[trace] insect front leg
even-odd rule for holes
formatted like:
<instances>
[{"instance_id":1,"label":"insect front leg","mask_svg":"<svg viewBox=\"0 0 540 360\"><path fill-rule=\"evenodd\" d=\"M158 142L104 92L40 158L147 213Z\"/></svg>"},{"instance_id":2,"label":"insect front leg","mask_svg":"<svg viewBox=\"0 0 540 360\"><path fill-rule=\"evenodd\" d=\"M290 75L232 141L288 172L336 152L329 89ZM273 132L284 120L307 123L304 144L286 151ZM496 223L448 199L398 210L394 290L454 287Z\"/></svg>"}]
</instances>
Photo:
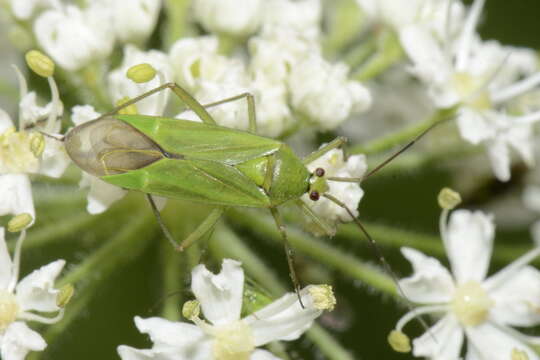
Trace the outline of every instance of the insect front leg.
<instances>
[{"instance_id":1,"label":"insect front leg","mask_svg":"<svg viewBox=\"0 0 540 360\"><path fill-rule=\"evenodd\" d=\"M319 149L313 152L307 156L302 160L303 164L306 165L318 159L333 149L340 147L348 141L345 137L338 137L326 145L325 145Z\"/></svg>"},{"instance_id":2,"label":"insect front leg","mask_svg":"<svg viewBox=\"0 0 540 360\"><path fill-rule=\"evenodd\" d=\"M295 270L294 259L294 251L289 242L285 226L278 211L276 207L271 207L270 211L275 221L277 227L283 240L286 255L289 269L289 274L291 279L300 303L303 309L304 307L301 299L300 292L301 287Z\"/></svg>"}]
</instances>

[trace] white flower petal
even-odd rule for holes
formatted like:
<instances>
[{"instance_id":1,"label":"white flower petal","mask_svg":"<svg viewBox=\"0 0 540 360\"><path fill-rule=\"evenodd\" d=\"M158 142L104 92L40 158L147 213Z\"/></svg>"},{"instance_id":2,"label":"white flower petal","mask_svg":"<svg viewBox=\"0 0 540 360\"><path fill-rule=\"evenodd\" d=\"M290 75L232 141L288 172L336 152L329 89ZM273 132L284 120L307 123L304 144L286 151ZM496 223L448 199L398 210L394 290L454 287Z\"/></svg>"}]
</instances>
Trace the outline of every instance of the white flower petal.
<instances>
[{"instance_id":1,"label":"white flower petal","mask_svg":"<svg viewBox=\"0 0 540 360\"><path fill-rule=\"evenodd\" d=\"M64 172L71 161L65 150L64 146L62 142L51 138L45 138L45 143L46 145L42 157L39 173L48 176L56 178L60 177Z\"/></svg>"},{"instance_id":2,"label":"white flower petal","mask_svg":"<svg viewBox=\"0 0 540 360\"><path fill-rule=\"evenodd\" d=\"M414 249L405 247L400 249L403 255L412 264L414 273L410 277L400 280L399 284L406 296L413 302L426 304L433 303L444 303L450 301L455 287L452 277L448 270L435 258L429 257Z\"/></svg>"},{"instance_id":3,"label":"white flower petal","mask_svg":"<svg viewBox=\"0 0 540 360\"><path fill-rule=\"evenodd\" d=\"M31 185L30 181L27 175L23 174L9 174L5 175L0 175L0 216L7 215L17 215L23 213L29 213L35 220L35 211L33 201Z\"/></svg>"},{"instance_id":4,"label":"white flower petal","mask_svg":"<svg viewBox=\"0 0 540 360\"><path fill-rule=\"evenodd\" d=\"M512 326L527 327L534 326L540 323L540 271L530 266L527 266L512 274L499 286L493 289L489 289L489 296L495 303L490 312L491 316L496 322Z\"/></svg>"},{"instance_id":5,"label":"white flower petal","mask_svg":"<svg viewBox=\"0 0 540 360\"><path fill-rule=\"evenodd\" d=\"M75 105L71 110L72 112L71 121L77 126L89 121L93 120L99 117L101 114L95 111L94 107L90 105Z\"/></svg>"},{"instance_id":6,"label":"white flower petal","mask_svg":"<svg viewBox=\"0 0 540 360\"><path fill-rule=\"evenodd\" d=\"M109 184L98 178L83 172L80 184L81 187L90 186L90 190L88 196L88 200L87 211L91 214L98 214L103 212L115 202L122 198L128 192L114 185Z\"/></svg>"},{"instance_id":7,"label":"white flower petal","mask_svg":"<svg viewBox=\"0 0 540 360\"><path fill-rule=\"evenodd\" d=\"M140 43L144 42L154 29L161 6L161 0L140 0L124 2L125 1L115 1L111 2L107 0L104 2L113 8L113 15L115 32L119 39L124 42L131 42Z\"/></svg>"},{"instance_id":8,"label":"white flower petal","mask_svg":"<svg viewBox=\"0 0 540 360\"><path fill-rule=\"evenodd\" d=\"M203 265L196 266L192 271L192 290L201 305L204 316L215 325L221 325L230 323L239 320L241 311L243 297L244 273L241 267L241 263L230 259L224 259L220 273L216 275L212 273Z\"/></svg>"},{"instance_id":9,"label":"white flower petal","mask_svg":"<svg viewBox=\"0 0 540 360\"><path fill-rule=\"evenodd\" d=\"M7 246L5 239L5 229L2 227L0 227L0 289L4 290L7 289L9 283L11 279L12 271L12 263L11 258L8 251Z\"/></svg>"},{"instance_id":10,"label":"white flower petal","mask_svg":"<svg viewBox=\"0 0 540 360\"><path fill-rule=\"evenodd\" d=\"M212 359L211 348L206 343L203 352L196 349L194 351L180 352L176 348L153 349L146 349L142 350L123 345L119 346L117 349L119 355L122 360L207 360Z\"/></svg>"},{"instance_id":11,"label":"white flower petal","mask_svg":"<svg viewBox=\"0 0 540 360\"><path fill-rule=\"evenodd\" d=\"M452 73L452 69L441 48L427 28L414 25L405 27L399 32L401 43L404 49L414 65L412 71L425 82L434 86L442 86L447 83L450 78Z\"/></svg>"},{"instance_id":12,"label":"white flower petal","mask_svg":"<svg viewBox=\"0 0 540 360\"><path fill-rule=\"evenodd\" d=\"M457 284L462 284L468 281L473 280L480 282L485 278L487 272L492 251L495 226L492 217L479 211L472 212L467 210L457 210L451 214L448 226L447 241L446 245L448 257L452 267L452 271Z\"/></svg>"},{"instance_id":13,"label":"white flower petal","mask_svg":"<svg viewBox=\"0 0 540 360\"><path fill-rule=\"evenodd\" d=\"M24 360L29 351L41 351L45 349L47 345L41 336L36 332L32 330L23 322L13 322L6 330L1 339L0 348L1 358L4 360Z\"/></svg>"},{"instance_id":14,"label":"white flower petal","mask_svg":"<svg viewBox=\"0 0 540 360\"><path fill-rule=\"evenodd\" d=\"M485 115L473 109L463 106L458 110L457 119L456 119L459 131L462 138L474 145L491 138L495 136L495 130L494 125L489 122Z\"/></svg>"},{"instance_id":15,"label":"white flower petal","mask_svg":"<svg viewBox=\"0 0 540 360\"><path fill-rule=\"evenodd\" d=\"M413 340L413 355L419 357L426 357L432 359L442 359L447 360L454 359L458 359L462 347L464 334L456 319L451 315L446 315L420 337Z\"/></svg>"},{"instance_id":16,"label":"white flower petal","mask_svg":"<svg viewBox=\"0 0 540 360\"><path fill-rule=\"evenodd\" d=\"M54 288L54 283L56 278L62 270L65 264L65 260L57 260L34 271L21 280L17 285L15 291L17 300L22 311L33 310L44 312L50 312L60 310L56 304L56 300L59 290Z\"/></svg>"},{"instance_id":17,"label":"white flower petal","mask_svg":"<svg viewBox=\"0 0 540 360\"><path fill-rule=\"evenodd\" d=\"M525 205L528 209L535 211L540 212L540 186L531 185L527 185L529 186L526 186L523 192L522 198Z\"/></svg>"},{"instance_id":18,"label":"white flower petal","mask_svg":"<svg viewBox=\"0 0 540 360\"><path fill-rule=\"evenodd\" d=\"M524 343L512 336L501 328L499 328L488 322L474 327L469 327L465 328L466 335L469 343L468 348L472 345L479 356L478 359L501 360L507 360L511 358L512 349L517 349L526 352L529 360L538 360L540 357L530 348Z\"/></svg>"},{"instance_id":19,"label":"white flower petal","mask_svg":"<svg viewBox=\"0 0 540 360\"><path fill-rule=\"evenodd\" d=\"M281 358L275 356L271 353L268 351L257 349L251 354L250 359L251 360L281 360Z\"/></svg>"},{"instance_id":20,"label":"white flower petal","mask_svg":"<svg viewBox=\"0 0 540 360\"><path fill-rule=\"evenodd\" d=\"M203 344L207 340L207 336L195 325L179 322L173 322L157 317L144 319L139 317L135 317L134 321L140 332L148 334L154 344L156 350L169 348L173 348L177 351L186 353L195 352L196 348Z\"/></svg>"},{"instance_id":21,"label":"white flower petal","mask_svg":"<svg viewBox=\"0 0 540 360\"><path fill-rule=\"evenodd\" d=\"M236 0L195 0L193 3L194 16L208 32L223 33L234 36L243 37L247 36L256 31L260 24L263 12L262 10L263 0L255 0L244 2L240 6Z\"/></svg>"},{"instance_id":22,"label":"white flower petal","mask_svg":"<svg viewBox=\"0 0 540 360\"><path fill-rule=\"evenodd\" d=\"M295 340L305 332L312 324L314 320L321 315L322 311L315 308L310 293L309 295L309 286L301 290L300 294L305 308L302 307L295 293L289 293L285 295L251 315L242 320L250 325L255 339L255 345L260 346L276 340Z\"/></svg>"},{"instance_id":23,"label":"white flower petal","mask_svg":"<svg viewBox=\"0 0 540 360\"><path fill-rule=\"evenodd\" d=\"M488 153L493 171L498 180L502 181L506 181L510 180L511 175L510 170L511 160L508 145L501 139L494 139L494 141L491 141L488 146Z\"/></svg>"},{"instance_id":24,"label":"white flower petal","mask_svg":"<svg viewBox=\"0 0 540 360\"><path fill-rule=\"evenodd\" d=\"M7 112L1 109L0 110L0 134L1 134L11 127L13 126L12 120Z\"/></svg>"}]
</instances>

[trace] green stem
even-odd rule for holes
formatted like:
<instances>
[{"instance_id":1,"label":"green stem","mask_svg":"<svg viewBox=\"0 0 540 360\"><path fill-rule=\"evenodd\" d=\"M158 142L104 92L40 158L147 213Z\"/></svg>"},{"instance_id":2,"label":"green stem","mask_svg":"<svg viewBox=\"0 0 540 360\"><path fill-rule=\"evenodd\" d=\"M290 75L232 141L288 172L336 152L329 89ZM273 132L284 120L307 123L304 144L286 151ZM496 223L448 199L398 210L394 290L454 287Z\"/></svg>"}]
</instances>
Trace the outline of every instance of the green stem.
<instances>
[{"instance_id":1,"label":"green stem","mask_svg":"<svg viewBox=\"0 0 540 360\"><path fill-rule=\"evenodd\" d=\"M358 46L357 46L352 49L345 55L344 60L351 68L355 68L361 64L374 54L376 50L376 42L374 38L369 38L364 41Z\"/></svg>"},{"instance_id":2,"label":"green stem","mask_svg":"<svg viewBox=\"0 0 540 360\"><path fill-rule=\"evenodd\" d=\"M332 10L327 20L328 26L328 30L323 41L323 46L324 52L327 56L334 57L345 47L353 41L361 32L364 22L365 17L355 0L331 0L329 1Z\"/></svg>"},{"instance_id":3,"label":"green stem","mask_svg":"<svg viewBox=\"0 0 540 360\"><path fill-rule=\"evenodd\" d=\"M414 139L425 131L431 127L452 117L457 112L457 107L451 107L453 108L441 109L437 111L430 117L422 122L414 124L396 133L394 133L372 141L364 145L353 146L348 153L352 154L370 154L382 152L391 149L397 145L412 141Z\"/></svg>"},{"instance_id":4,"label":"green stem","mask_svg":"<svg viewBox=\"0 0 540 360\"><path fill-rule=\"evenodd\" d=\"M287 231L290 244L297 250L323 263L367 284L380 291L391 295L397 297L395 285L391 278L372 266L369 266L359 261L353 256L345 253L327 244L292 227L288 227ZM235 210L231 210L228 214L228 218L239 225L248 227L257 233L278 243L283 244L281 238L273 222L269 217L260 214L254 215L248 211L239 212Z\"/></svg>"},{"instance_id":5,"label":"green stem","mask_svg":"<svg viewBox=\"0 0 540 360\"><path fill-rule=\"evenodd\" d=\"M377 45L378 51L366 62L363 65L353 76L354 79L363 82L374 78L379 75L398 62L403 58L404 53L397 36L393 31L385 30L377 34Z\"/></svg>"},{"instance_id":6,"label":"green stem","mask_svg":"<svg viewBox=\"0 0 540 360\"><path fill-rule=\"evenodd\" d=\"M266 286L273 296L278 297L286 291L285 288L278 279L274 271L264 264L265 263L242 242L231 230L224 226L219 226L216 232L216 236L210 241L210 249L214 255L220 258L227 257L238 259L241 261L246 272L258 282ZM353 359L325 329L314 323L311 329L307 332L307 336L322 352L329 360L351 360ZM278 234L275 235L280 238Z\"/></svg>"},{"instance_id":7,"label":"green stem","mask_svg":"<svg viewBox=\"0 0 540 360\"><path fill-rule=\"evenodd\" d=\"M163 38L163 49L169 49L179 38L192 35L196 33L190 13L191 0L165 0L164 5L167 17L167 19L162 38Z\"/></svg>"}]
</instances>

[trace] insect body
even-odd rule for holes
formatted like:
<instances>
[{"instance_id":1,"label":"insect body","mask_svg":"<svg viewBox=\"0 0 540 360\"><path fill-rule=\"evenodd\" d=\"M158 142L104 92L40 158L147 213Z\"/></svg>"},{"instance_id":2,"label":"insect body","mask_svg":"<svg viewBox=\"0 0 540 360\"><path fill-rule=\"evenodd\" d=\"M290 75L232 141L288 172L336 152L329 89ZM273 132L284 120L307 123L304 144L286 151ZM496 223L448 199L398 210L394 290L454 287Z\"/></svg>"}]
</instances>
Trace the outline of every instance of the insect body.
<instances>
[{"instance_id":1,"label":"insect body","mask_svg":"<svg viewBox=\"0 0 540 360\"><path fill-rule=\"evenodd\" d=\"M289 200L297 199L309 190L311 174L302 162L287 145L281 142L242 131L214 125L184 120L138 115L112 115L83 124L67 134L65 144L69 154L79 167L109 183L128 189L141 191L149 194L222 206L240 206L266 208L276 207Z\"/></svg>"}]
</instances>

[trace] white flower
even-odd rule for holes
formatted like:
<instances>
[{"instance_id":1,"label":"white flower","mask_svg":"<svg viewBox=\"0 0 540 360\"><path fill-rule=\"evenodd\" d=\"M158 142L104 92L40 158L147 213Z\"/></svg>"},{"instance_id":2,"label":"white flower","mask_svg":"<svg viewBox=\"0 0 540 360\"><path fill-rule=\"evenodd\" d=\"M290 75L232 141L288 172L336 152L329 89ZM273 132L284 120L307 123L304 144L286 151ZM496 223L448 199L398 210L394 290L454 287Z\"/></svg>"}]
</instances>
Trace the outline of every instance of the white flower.
<instances>
[{"instance_id":1,"label":"white flower","mask_svg":"<svg viewBox=\"0 0 540 360\"><path fill-rule=\"evenodd\" d=\"M145 41L154 29L161 6L161 0L133 0L129 1L104 1L103 4L110 6L113 14L113 20L116 35L120 41L125 42L141 43Z\"/></svg>"},{"instance_id":2,"label":"white flower","mask_svg":"<svg viewBox=\"0 0 540 360\"><path fill-rule=\"evenodd\" d=\"M262 22L264 27L287 28L297 31L307 38L316 39L319 37L321 31L320 27L322 15L322 8L320 0L303 0L299 1L283 0L267 0L264 5L264 13Z\"/></svg>"},{"instance_id":3,"label":"white flower","mask_svg":"<svg viewBox=\"0 0 540 360\"><path fill-rule=\"evenodd\" d=\"M261 21L263 0L194 0L193 5L195 18L208 32L221 33L239 37L244 37L250 35L258 29Z\"/></svg>"},{"instance_id":4,"label":"white flower","mask_svg":"<svg viewBox=\"0 0 540 360\"><path fill-rule=\"evenodd\" d=\"M116 186L105 182L100 179L85 172L82 172L82 178L78 185L82 188L91 187L87 197L87 211L91 214L96 214L104 212L111 205L122 198L127 194L127 191ZM100 114L96 112L92 106L88 105L76 106L72 108L72 122L77 126L94 119L98 118Z\"/></svg>"},{"instance_id":5,"label":"white flower","mask_svg":"<svg viewBox=\"0 0 540 360\"><path fill-rule=\"evenodd\" d=\"M55 8L59 8L60 4L58 0L27 0L23 1L17 0L10 0L11 9L16 18L20 20L27 20L32 17L37 10L41 8L46 8L50 7Z\"/></svg>"},{"instance_id":6,"label":"white flower","mask_svg":"<svg viewBox=\"0 0 540 360\"><path fill-rule=\"evenodd\" d=\"M40 46L62 67L71 71L78 70L90 63L92 60L105 58L110 54L113 48L115 38L114 33L114 23L110 9L102 4L91 2L88 7L83 10L73 5L66 5L63 9L47 10L38 17L34 24L34 33Z\"/></svg>"},{"instance_id":7,"label":"white flower","mask_svg":"<svg viewBox=\"0 0 540 360\"><path fill-rule=\"evenodd\" d=\"M476 0L456 41L448 38L440 45L428 28L415 25L403 28L400 35L403 46L414 64L413 72L426 83L433 99L438 107L460 106L457 117L457 122L462 138L474 144L483 143L487 145L493 169L498 179L506 182L510 177L510 161L509 148L514 148L529 165L533 162L532 153L531 124L540 120L540 111L519 116L507 114L505 107L509 101L531 90L540 84L540 73L531 75L534 53L518 49L515 63L512 54L514 48L504 47L493 41L483 42L475 35L474 30L482 9L484 0Z\"/></svg>"},{"instance_id":8,"label":"white flower","mask_svg":"<svg viewBox=\"0 0 540 360\"><path fill-rule=\"evenodd\" d=\"M383 22L391 26L398 31L411 24L422 25L428 28L436 34L438 38L443 38L454 33L461 27L464 10L464 6L461 2L444 0L357 0L360 6L368 16L371 21L378 21ZM447 18L449 22L450 28L446 28ZM448 30L450 34L446 34Z\"/></svg>"},{"instance_id":9,"label":"white flower","mask_svg":"<svg viewBox=\"0 0 540 360\"><path fill-rule=\"evenodd\" d=\"M33 130L39 130L49 134L57 133L60 129L61 121L60 117L63 111L63 107L60 101L56 85L52 77L48 78L52 100L45 106L39 106L36 102L36 94L28 91L26 81L20 72L16 69L19 82L21 97L19 105L19 127L18 132L7 113L0 109L0 185L0 216L9 214L16 215L23 213L28 213L35 219L35 213L30 182L28 174L42 174L53 177L60 177L68 165L69 160L61 142L44 136Z\"/></svg>"},{"instance_id":10,"label":"white flower","mask_svg":"<svg viewBox=\"0 0 540 360\"><path fill-rule=\"evenodd\" d=\"M289 84L293 106L295 110L304 115L311 121L317 124L321 129L328 130L336 128L339 124L347 119L351 114L366 111L371 103L371 97L369 92L361 83L347 79L348 67L344 63L331 64L324 60L320 55L312 53L303 60L293 65L289 80Z\"/></svg>"},{"instance_id":11,"label":"white flower","mask_svg":"<svg viewBox=\"0 0 540 360\"><path fill-rule=\"evenodd\" d=\"M402 248L402 253L413 265L414 273L411 277L401 280L400 285L407 296L414 302L422 305L404 316L398 323L396 328L399 332L407 322L416 316L427 313L441 314L441 319L423 335L413 341L413 354L431 359L459 359L465 336L467 340L467 359L508 360L514 348L525 351L531 360L540 358L531 348L530 344L540 344L540 339L527 336L516 331L511 327L528 327L540 324L540 272L527 264L540 254L540 246L536 248L493 275L486 278L493 245L494 225L491 217L481 212L472 212L464 210L454 211L447 225L448 210L444 210L440 221L442 237L452 270L451 274L439 261L411 248Z\"/></svg>"},{"instance_id":12,"label":"white flower","mask_svg":"<svg viewBox=\"0 0 540 360\"><path fill-rule=\"evenodd\" d=\"M334 299L330 292L321 300L319 289L325 286L309 286L300 291L305 309L301 306L295 293L289 293L258 311L244 318L240 318L243 294L244 275L240 262L228 259L224 259L221 272L217 275L213 274L202 265L195 267L192 272L192 290L200 304L204 315L207 321L201 319L196 315L191 318L196 325L178 322L172 322L159 318L145 318L135 317L136 326L140 331L149 335L154 344L153 349L141 350L122 345L117 349L123 360L165 359L170 360L249 360L279 359L268 352L256 348L277 340L295 340L310 327L314 319L321 315L322 310L333 307Z\"/></svg>"},{"instance_id":13,"label":"white flower","mask_svg":"<svg viewBox=\"0 0 540 360\"><path fill-rule=\"evenodd\" d=\"M151 50L147 52L140 51L135 46L127 44L124 48L124 56L123 61L120 67L110 72L108 76L108 84L109 92L115 102L127 97L131 99L148 91L166 82L172 81L173 77L173 72L166 54L156 50ZM144 99L135 104L139 114L162 116L171 92L166 89L158 93ZM129 79L126 75L127 70L133 66L143 63L148 63L157 70L157 76L150 81L142 84L136 83Z\"/></svg>"},{"instance_id":14,"label":"white flower","mask_svg":"<svg viewBox=\"0 0 540 360\"><path fill-rule=\"evenodd\" d=\"M363 177L367 169L366 159L365 155L354 155L345 160L343 150L339 149L332 149L323 156L307 165L307 168L312 172L319 168L325 169L325 177L360 178ZM316 214L331 225L334 229L338 223L344 222L348 222L352 220L347 211L330 200L321 196L317 201L312 201L307 193L301 198ZM350 182L328 181L329 190L327 192L331 195L344 203L353 213L355 217L358 216L358 205L364 194L358 183Z\"/></svg>"},{"instance_id":15,"label":"white flower","mask_svg":"<svg viewBox=\"0 0 540 360\"><path fill-rule=\"evenodd\" d=\"M34 321L49 324L59 321L63 315L63 310L57 306L56 302L59 291L54 288L54 282L65 264L64 260L55 261L34 271L19 281L20 249L25 236L24 230L20 235L13 259L9 255L4 236L4 228L0 228L0 350L1 358L5 360L23 360L30 351L41 351L45 349L46 344L42 337L27 326L25 321ZM57 313L56 317L44 317L35 312Z\"/></svg>"}]
</instances>

